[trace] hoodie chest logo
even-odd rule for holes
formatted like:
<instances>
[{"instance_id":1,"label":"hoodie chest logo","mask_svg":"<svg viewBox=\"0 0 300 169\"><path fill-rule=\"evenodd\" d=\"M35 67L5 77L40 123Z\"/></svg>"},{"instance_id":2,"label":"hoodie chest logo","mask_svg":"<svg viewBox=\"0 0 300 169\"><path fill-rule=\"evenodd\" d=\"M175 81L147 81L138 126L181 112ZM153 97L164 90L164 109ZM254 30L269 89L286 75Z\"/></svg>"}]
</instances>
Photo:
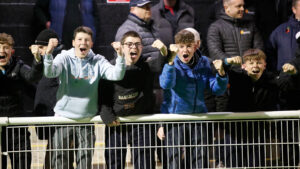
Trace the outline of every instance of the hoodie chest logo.
<instances>
[{"instance_id":1,"label":"hoodie chest logo","mask_svg":"<svg viewBox=\"0 0 300 169\"><path fill-rule=\"evenodd\" d=\"M247 30L241 30L240 33L242 35L247 35L251 34L251 31Z\"/></svg>"}]
</instances>

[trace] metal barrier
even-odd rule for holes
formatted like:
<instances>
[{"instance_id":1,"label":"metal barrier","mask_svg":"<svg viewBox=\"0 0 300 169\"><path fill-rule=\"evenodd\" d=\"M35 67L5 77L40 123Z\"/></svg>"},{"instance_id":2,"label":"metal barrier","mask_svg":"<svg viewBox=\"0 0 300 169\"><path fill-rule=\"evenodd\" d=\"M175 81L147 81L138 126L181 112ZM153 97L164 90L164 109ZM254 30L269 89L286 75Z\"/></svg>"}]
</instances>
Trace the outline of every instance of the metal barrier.
<instances>
[{"instance_id":1,"label":"metal barrier","mask_svg":"<svg viewBox=\"0 0 300 169\"><path fill-rule=\"evenodd\" d=\"M2 128L2 153L6 158L0 161L5 168L40 169L67 169L75 168L82 169L117 169L121 168L150 169L158 168L171 169L222 168L269 168L285 169L290 168L300 169L299 163L300 159L299 149L300 143L300 111L276 111L272 112L238 113L215 113L186 115L168 114L158 114L146 116L136 116L120 117L121 127L104 127L99 115L88 121L79 121L58 117L40 117L0 118L0 124ZM165 136L163 140L157 138L156 133L162 126Z\"/></svg>"}]
</instances>

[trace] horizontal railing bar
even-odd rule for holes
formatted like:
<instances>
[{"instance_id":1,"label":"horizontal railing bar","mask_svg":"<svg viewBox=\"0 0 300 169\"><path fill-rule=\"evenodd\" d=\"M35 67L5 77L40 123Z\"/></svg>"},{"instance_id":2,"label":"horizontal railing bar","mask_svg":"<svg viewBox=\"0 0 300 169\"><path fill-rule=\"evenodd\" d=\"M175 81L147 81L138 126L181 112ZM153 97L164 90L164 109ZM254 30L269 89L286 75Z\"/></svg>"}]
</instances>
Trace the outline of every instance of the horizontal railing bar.
<instances>
[{"instance_id":1,"label":"horizontal railing bar","mask_svg":"<svg viewBox=\"0 0 300 169\"><path fill-rule=\"evenodd\" d=\"M121 122L156 122L179 121L198 121L221 120L242 120L273 119L300 119L300 110L296 110L294 111L280 111L258 112L249 112L243 113L223 112L206 113L192 114L164 114L142 115L128 116L119 118ZM20 125L43 124L66 124L87 123L102 123L100 116L96 116L91 119L78 120L65 118L63 117L58 117L49 116L45 117L4 117L0 118L0 125Z\"/></svg>"}]
</instances>

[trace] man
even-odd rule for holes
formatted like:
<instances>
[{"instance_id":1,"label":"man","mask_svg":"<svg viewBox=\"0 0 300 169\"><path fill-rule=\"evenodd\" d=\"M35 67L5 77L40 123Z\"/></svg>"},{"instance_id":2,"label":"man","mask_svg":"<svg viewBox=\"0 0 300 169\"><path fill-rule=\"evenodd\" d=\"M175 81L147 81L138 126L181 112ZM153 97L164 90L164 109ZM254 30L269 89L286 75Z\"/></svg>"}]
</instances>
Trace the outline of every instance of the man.
<instances>
[{"instance_id":1,"label":"man","mask_svg":"<svg viewBox=\"0 0 300 169\"><path fill-rule=\"evenodd\" d=\"M266 47L266 52L268 56L268 58L267 62L269 66L268 67L269 70L276 72L280 71L282 66L286 63L291 61L291 60L295 58L295 52L297 48L297 44L295 35L300 31L299 21L300 19L300 0L293 0L292 5L292 9L293 15L291 16L290 17L288 21L278 26L271 34L269 38L269 42Z\"/></svg>"},{"instance_id":2,"label":"man","mask_svg":"<svg viewBox=\"0 0 300 169\"><path fill-rule=\"evenodd\" d=\"M107 168L116 169L120 169L125 167L125 161L127 146L128 143L132 147L141 146L154 146L155 141L154 140L155 136L154 127L153 125L146 125L144 129L142 125L123 125L119 126L118 116L134 115L139 114L153 114L153 106L152 102L153 98L153 80L149 66L145 59L141 57L142 50L143 48L139 34L133 31L129 31L123 35L120 43L125 58L126 68L124 79L117 82L103 81L101 88L104 90L99 91L103 93L101 116L103 122L108 125L105 130L106 135L105 140L106 145L105 156ZM135 168L143 168L150 169L155 168L155 164L154 149L146 148L132 148L132 153L134 165ZM154 48L162 45L161 41L158 40L153 43Z\"/></svg>"},{"instance_id":3,"label":"man","mask_svg":"<svg viewBox=\"0 0 300 169\"><path fill-rule=\"evenodd\" d=\"M115 41L120 41L125 32L131 31L135 31L141 36L142 40L143 49L142 54L142 58L146 58L154 77L154 92L156 96L155 112L159 112L161 101L162 103L162 92L159 86L158 77L160 73L165 62L165 57L162 56L167 56L167 49L165 45L161 46L164 49L162 50L152 47L153 42L158 38L158 34L154 29L152 20L151 19L151 0L131 0L129 5L130 7L130 12L127 19L119 28L116 34ZM158 59L162 58L164 59Z\"/></svg>"},{"instance_id":4,"label":"man","mask_svg":"<svg viewBox=\"0 0 300 169\"><path fill-rule=\"evenodd\" d=\"M0 116L5 117L20 117L25 116L23 108L23 103L21 97L24 92L24 85L29 82L35 82L39 80L42 76L42 71L43 67L40 56L37 54L39 50L38 46L34 45L31 46L31 51L33 54L35 59L33 61L31 68L13 55L14 51L13 47L14 45L14 41L11 35L4 33L0 33L0 82L1 86L0 91ZM30 151L30 142L27 128L18 130L19 129L8 128L4 127L2 130L2 151L16 151L16 152L8 154L11 160L11 165L13 169L26 168L30 168L31 160L31 153L21 153L17 151L23 151L25 150ZM7 161L2 155L2 164L1 168L7 168Z\"/></svg>"},{"instance_id":5,"label":"man","mask_svg":"<svg viewBox=\"0 0 300 169\"><path fill-rule=\"evenodd\" d=\"M219 19L213 23L211 25L208 30L207 40L210 57L214 59L220 59L229 58L235 56L242 56L245 51L250 48L254 48L263 49L263 43L261 38L255 26L252 22L245 20L246 21L241 20L243 16L244 12L244 0L223 0L224 11L222 11ZM226 92L225 95L216 97L216 111L220 111L222 112L227 111L227 107L228 99Z\"/></svg>"},{"instance_id":6,"label":"man","mask_svg":"<svg viewBox=\"0 0 300 169\"><path fill-rule=\"evenodd\" d=\"M222 94L225 92L228 80L224 71L221 60L214 61L214 65L218 72L218 75L213 75L211 69L210 62L208 58L196 52L197 47L196 47L194 34L189 31L183 30L175 34L175 45L170 45L171 57L167 64L164 66L162 74L160 76L160 84L163 89L167 89L171 91L171 98L167 105L168 113L180 114L203 113L207 112L203 97L204 89L209 89L215 94ZM206 147L186 147L185 157L184 162L181 158L183 153L181 148L188 144L189 145L193 145L200 144L206 141L205 137L207 133L205 129L201 130L202 125L197 124L193 125L184 124L174 125L166 125L166 131L164 131L164 127L160 127L157 134L161 141L165 139L164 143L169 146L166 153L167 158L165 162L168 169L177 168L181 168L184 163L190 168L205 168L206 164L206 154L201 152L206 152ZM173 146L180 146L174 150Z\"/></svg>"},{"instance_id":7,"label":"man","mask_svg":"<svg viewBox=\"0 0 300 169\"><path fill-rule=\"evenodd\" d=\"M59 116L77 120L89 120L97 114L98 110L98 85L100 79L114 80L117 81L123 79L125 71L125 60L119 49L115 66L111 65L105 58L105 56L97 55L92 51L93 41L92 39L93 33L91 29L84 26L80 26L74 30L74 35L72 43L74 47L57 55L54 60L52 55L54 48L58 43L57 39L50 38L44 59L44 72L46 77L51 78L59 78L60 82L57 94L57 101L54 108L55 116ZM68 162L67 158L68 154L66 150L70 144L70 141L74 139L75 147L79 149L76 154L77 164L77 168L88 169L92 168L91 164L92 151L85 149L94 147L94 132L92 127L56 127L52 143L54 149L60 149L52 155L52 167L56 169L59 168L68 168Z\"/></svg>"},{"instance_id":8,"label":"man","mask_svg":"<svg viewBox=\"0 0 300 169\"><path fill-rule=\"evenodd\" d=\"M151 8L152 16L152 18L154 22L155 27L158 31L159 37L166 46L168 46L173 43L174 43L174 37L176 33L185 28L192 27L194 27L194 12L193 8L184 2L184 0L160 0L160 2Z\"/></svg>"}]
</instances>

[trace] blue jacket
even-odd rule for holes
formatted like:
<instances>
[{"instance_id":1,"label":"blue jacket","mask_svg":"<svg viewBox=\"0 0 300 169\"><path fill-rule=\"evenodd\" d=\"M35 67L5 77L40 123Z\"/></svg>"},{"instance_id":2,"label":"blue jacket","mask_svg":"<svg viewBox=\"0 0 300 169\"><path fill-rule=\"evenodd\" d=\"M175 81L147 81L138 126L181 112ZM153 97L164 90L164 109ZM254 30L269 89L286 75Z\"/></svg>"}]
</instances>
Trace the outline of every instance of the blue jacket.
<instances>
[{"instance_id":1,"label":"blue jacket","mask_svg":"<svg viewBox=\"0 0 300 169\"><path fill-rule=\"evenodd\" d=\"M296 33L300 31L300 22L295 19L293 14L288 21L280 25L274 30L270 36L269 41L268 45L267 43L266 53L268 57L267 60L268 65L268 69L275 71L275 70L280 71L282 66L286 63L290 61L295 58L295 52L297 48L297 44L296 39L295 37Z\"/></svg>"},{"instance_id":2,"label":"blue jacket","mask_svg":"<svg viewBox=\"0 0 300 169\"><path fill-rule=\"evenodd\" d=\"M177 55L172 66L165 64L162 74L160 76L160 86L164 89L171 89L171 99L167 98L163 98L172 102L168 104L168 112L177 114L200 113L208 112L204 102L204 88L210 88L214 94L219 95L223 94L226 89L228 81L227 77L219 77L218 75L214 76L211 69L209 59L205 56L201 56L198 61L195 67L192 69L187 65L181 62Z\"/></svg>"}]
</instances>

